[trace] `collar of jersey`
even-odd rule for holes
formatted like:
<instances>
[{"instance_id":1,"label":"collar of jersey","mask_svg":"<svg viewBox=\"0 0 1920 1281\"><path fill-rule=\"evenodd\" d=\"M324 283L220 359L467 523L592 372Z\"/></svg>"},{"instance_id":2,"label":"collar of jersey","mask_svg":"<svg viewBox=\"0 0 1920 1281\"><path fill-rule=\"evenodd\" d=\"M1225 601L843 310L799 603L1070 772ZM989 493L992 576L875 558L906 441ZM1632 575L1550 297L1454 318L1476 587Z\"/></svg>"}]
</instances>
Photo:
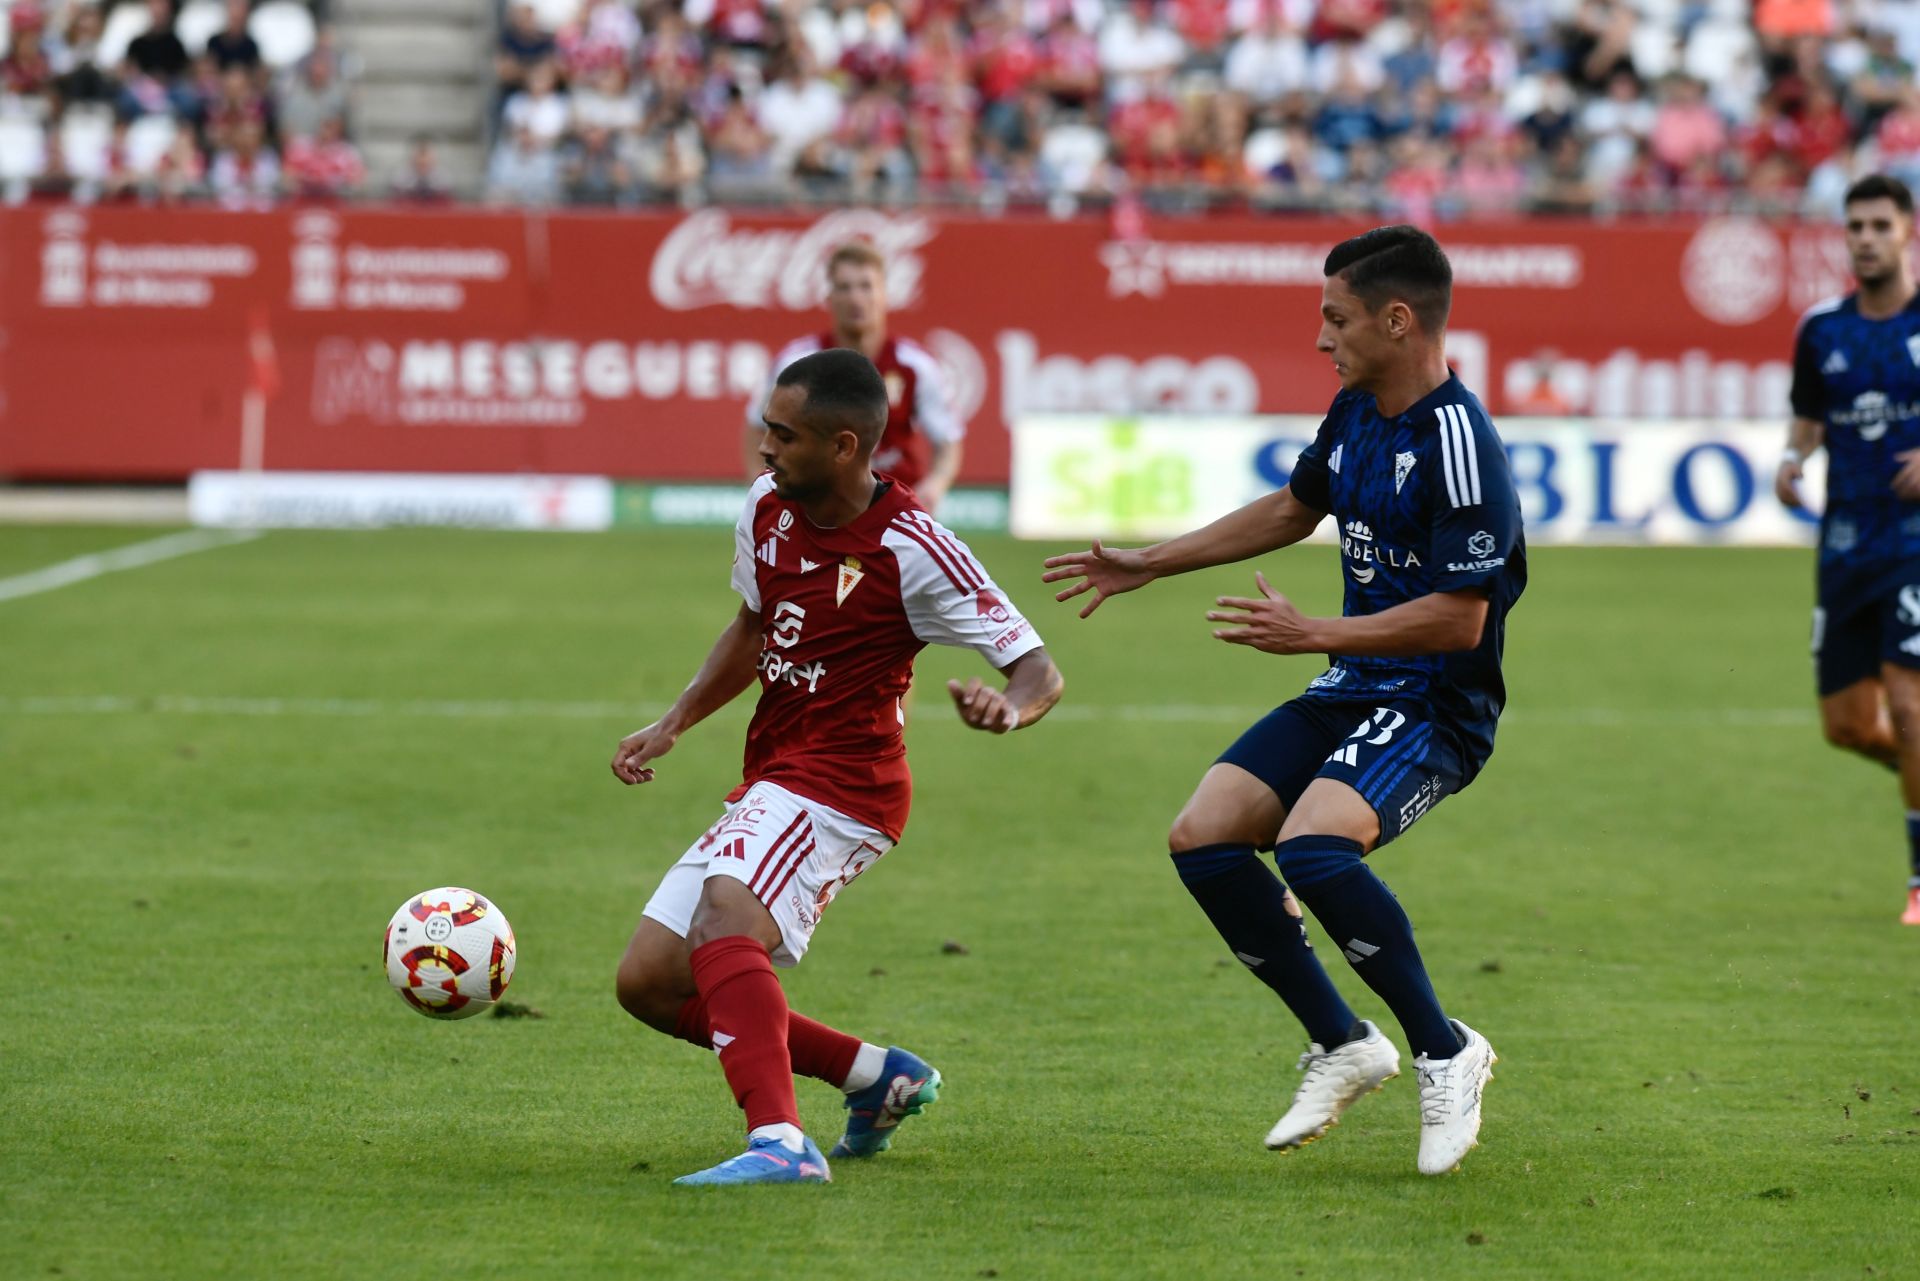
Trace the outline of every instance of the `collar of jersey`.
<instances>
[{"instance_id":1,"label":"collar of jersey","mask_svg":"<svg viewBox=\"0 0 1920 1281\"><path fill-rule=\"evenodd\" d=\"M1465 393L1457 374L1450 370L1448 379L1399 415L1388 417L1380 412L1377 399L1369 395L1373 405L1372 413L1382 421L1398 423L1407 422L1422 416L1431 416L1440 405L1454 403L1462 399Z\"/></svg>"}]
</instances>

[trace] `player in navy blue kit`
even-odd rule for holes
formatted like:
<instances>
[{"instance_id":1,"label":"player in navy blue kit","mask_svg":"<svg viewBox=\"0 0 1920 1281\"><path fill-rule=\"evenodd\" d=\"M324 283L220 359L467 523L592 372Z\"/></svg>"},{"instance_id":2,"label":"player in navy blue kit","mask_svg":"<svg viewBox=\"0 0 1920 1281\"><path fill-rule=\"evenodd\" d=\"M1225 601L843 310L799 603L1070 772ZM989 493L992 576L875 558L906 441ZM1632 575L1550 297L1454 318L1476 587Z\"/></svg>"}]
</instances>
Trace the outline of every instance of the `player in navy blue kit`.
<instances>
[{"instance_id":1,"label":"player in navy blue kit","mask_svg":"<svg viewBox=\"0 0 1920 1281\"><path fill-rule=\"evenodd\" d=\"M1812 643L1824 733L1828 742L1899 770L1905 803L1911 869L1903 924L1920 926L1920 302L1908 256L1914 229L1914 203L1908 187L1894 179L1874 174L1855 183L1845 195L1846 243L1859 289L1808 310L1796 338L1791 403L1794 416L1775 486L1781 501L1798 508L1803 462L1824 443L1828 456L1826 508L1822 516Z\"/></svg>"},{"instance_id":2,"label":"player in navy blue kit","mask_svg":"<svg viewBox=\"0 0 1920 1281\"><path fill-rule=\"evenodd\" d=\"M1219 598L1215 637L1275 654L1327 653L1329 670L1242 735L1209 770L1174 823L1168 841L1179 876L1238 958L1283 999L1311 1039L1291 1108L1266 1137L1269 1148L1291 1150L1325 1134L1348 1106L1399 1073L1399 1051L1375 1025L1356 1018L1310 949L1292 886L1359 974L1394 1013L1416 1055L1423 1119L1417 1166L1425 1174L1450 1172L1478 1141L1481 1093L1496 1057L1484 1036L1445 1015L1428 979L1406 912L1363 860L1474 778L1489 757L1505 693L1500 667L1506 617L1527 579L1520 511L1502 444L1480 402L1450 373L1443 356L1452 278L1446 255L1430 235L1409 226L1380 227L1340 244L1327 256L1318 350L1330 357L1343 387L1284 488L1190 534L1143 549L1093 548L1047 559L1046 581L1074 580L1056 599L1092 592L1084 618L1105 599L1168 575L1244 560L1301 541L1331 512L1340 527L1345 595L1342 618L1307 618L1256 572L1259 598ZM1256 855L1271 848L1284 884Z\"/></svg>"}]
</instances>

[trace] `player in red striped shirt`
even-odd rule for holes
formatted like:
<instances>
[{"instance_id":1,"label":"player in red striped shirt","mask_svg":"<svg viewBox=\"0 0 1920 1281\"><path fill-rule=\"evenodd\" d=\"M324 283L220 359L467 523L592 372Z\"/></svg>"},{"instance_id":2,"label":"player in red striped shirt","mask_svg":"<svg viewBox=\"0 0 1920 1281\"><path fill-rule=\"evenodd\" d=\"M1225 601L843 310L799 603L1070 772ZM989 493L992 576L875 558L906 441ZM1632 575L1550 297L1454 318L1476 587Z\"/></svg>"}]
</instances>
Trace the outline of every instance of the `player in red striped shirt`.
<instances>
[{"instance_id":1,"label":"player in red striped shirt","mask_svg":"<svg viewBox=\"0 0 1920 1281\"><path fill-rule=\"evenodd\" d=\"M797 964L834 895L895 845L907 820L911 790L899 710L916 653L929 642L972 648L1008 677L1004 690L973 680L948 683L958 713L967 725L998 734L1031 725L1059 700L1062 680L1030 624L1013 608L966 546L929 515L904 483L873 474L872 460L888 421L888 389L872 363L855 351L833 348L803 357L782 370L765 406L760 454L768 469L754 482L738 525L732 582L743 604L688 687L662 719L622 740L611 767L625 784L645 783L682 733L732 700L758 677L762 692L747 735L744 772L720 819L666 872L618 969L617 993L624 1008L655 1029L715 1051L750 1128L746 1153L678 1183L819 1182L830 1177L826 1158L800 1128L792 1075L816 1076L844 1090L849 1122L832 1156L870 1156L886 1148L898 1122L934 1101L939 1073L907 1050L875 1046L789 1011L773 967Z\"/></svg>"},{"instance_id":2,"label":"player in red striped shirt","mask_svg":"<svg viewBox=\"0 0 1920 1281\"><path fill-rule=\"evenodd\" d=\"M913 340L889 335L885 259L870 243L855 240L836 249L827 263L829 332L799 338L780 350L772 363L774 376L800 357L825 349L850 347L868 358L880 372L887 392L888 413L885 428L872 460L873 470L911 487L924 509L935 512L959 471L965 426L953 407L940 366L930 352ZM759 413L765 394L749 408L744 443L747 474L751 479L762 472Z\"/></svg>"}]
</instances>

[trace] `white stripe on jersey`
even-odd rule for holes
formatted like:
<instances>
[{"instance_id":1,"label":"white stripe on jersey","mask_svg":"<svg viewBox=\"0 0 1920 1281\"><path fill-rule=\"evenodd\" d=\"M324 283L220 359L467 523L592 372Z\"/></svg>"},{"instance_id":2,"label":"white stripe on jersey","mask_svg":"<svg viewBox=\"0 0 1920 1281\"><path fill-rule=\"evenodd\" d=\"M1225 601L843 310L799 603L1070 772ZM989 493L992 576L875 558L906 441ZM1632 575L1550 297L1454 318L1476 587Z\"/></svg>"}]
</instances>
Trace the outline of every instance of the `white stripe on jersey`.
<instances>
[{"instance_id":1,"label":"white stripe on jersey","mask_svg":"<svg viewBox=\"0 0 1920 1281\"><path fill-rule=\"evenodd\" d=\"M1437 415L1438 431L1441 451L1442 471L1451 505L1457 508L1462 505L1453 452L1452 422L1446 407L1441 407Z\"/></svg>"},{"instance_id":2,"label":"white stripe on jersey","mask_svg":"<svg viewBox=\"0 0 1920 1281\"><path fill-rule=\"evenodd\" d=\"M1451 503L1456 508L1482 503L1482 494L1474 433L1464 405L1444 405L1438 410L1443 470Z\"/></svg>"},{"instance_id":3,"label":"white stripe on jersey","mask_svg":"<svg viewBox=\"0 0 1920 1281\"><path fill-rule=\"evenodd\" d=\"M895 356L900 364L912 370L916 377L916 402L912 410L914 425L935 446L961 439L965 434L965 426L954 409L944 370L931 352L913 340L901 338L895 340Z\"/></svg>"}]
</instances>

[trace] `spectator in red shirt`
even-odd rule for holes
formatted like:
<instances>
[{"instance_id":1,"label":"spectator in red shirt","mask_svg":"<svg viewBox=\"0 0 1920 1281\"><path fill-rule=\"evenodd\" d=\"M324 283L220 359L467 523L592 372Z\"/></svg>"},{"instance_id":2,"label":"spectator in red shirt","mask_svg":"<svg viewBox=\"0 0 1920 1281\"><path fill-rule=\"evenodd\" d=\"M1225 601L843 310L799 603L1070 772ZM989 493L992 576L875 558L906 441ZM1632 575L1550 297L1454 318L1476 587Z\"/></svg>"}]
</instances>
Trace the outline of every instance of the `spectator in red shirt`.
<instances>
[{"instance_id":1,"label":"spectator in red shirt","mask_svg":"<svg viewBox=\"0 0 1920 1281\"><path fill-rule=\"evenodd\" d=\"M1728 130L1720 115L1705 99L1704 86L1687 78L1677 76L1668 78L1663 87L1663 102L1655 116L1649 139L1655 159L1676 175L1690 169L1698 157L1718 155L1728 144Z\"/></svg>"},{"instance_id":2,"label":"spectator in red shirt","mask_svg":"<svg viewBox=\"0 0 1920 1281\"><path fill-rule=\"evenodd\" d=\"M1852 125L1835 94L1824 80L1810 85L1797 124L1796 160L1800 173L1807 173L1848 147L1852 134Z\"/></svg>"},{"instance_id":3,"label":"spectator in red shirt","mask_svg":"<svg viewBox=\"0 0 1920 1281\"><path fill-rule=\"evenodd\" d=\"M1442 90L1450 94L1478 94L1489 90L1504 93L1511 87L1518 70L1518 58L1512 43L1494 30L1491 23L1479 14L1463 17L1459 33L1443 43L1438 53L1435 76Z\"/></svg>"},{"instance_id":4,"label":"spectator in red shirt","mask_svg":"<svg viewBox=\"0 0 1920 1281\"><path fill-rule=\"evenodd\" d=\"M917 97L946 81L950 71L958 70L964 79L967 69L966 55L955 23L950 18L940 17L929 21L913 43L905 61L906 80Z\"/></svg>"},{"instance_id":5,"label":"spectator in red shirt","mask_svg":"<svg viewBox=\"0 0 1920 1281\"><path fill-rule=\"evenodd\" d=\"M228 208L258 208L270 205L279 192L281 175L278 158L265 139L265 128L261 121L249 118L235 122L228 135L229 145L216 156L209 173L209 185L219 202Z\"/></svg>"},{"instance_id":6,"label":"spectator in red shirt","mask_svg":"<svg viewBox=\"0 0 1920 1281\"><path fill-rule=\"evenodd\" d=\"M1038 83L1056 106L1073 109L1083 109L1100 97L1102 80L1097 40L1068 14L1063 13L1048 30L1041 46L1041 64Z\"/></svg>"},{"instance_id":7,"label":"spectator in red shirt","mask_svg":"<svg viewBox=\"0 0 1920 1281\"><path fill-rule=\"evenodd\" d=\"M357 149L344 135L344 124L337 116L322 122L318 135L291 139L286 147L283 168L285 183L290 193L298 198L312 200L336 200L355 192L365 181L365 166Z\"/></svg>"},{"instance_id":8,"label":"spectator in red shirt","mask_svg":"<svg viewBox=\"0 0 1920 1281\"><path fill-rule=\"evenodd\" d=\"M0 92L21 97L36 98L47 96L53 85L55 70L43 44L45 13L30 0L12 8L8 15L12 43L4 59L0 59Z\"/></svg>"},{"instance_id":9,"label":"spectator in red shirt","mask_svg":"<svg viewBox=\"0 0 1920 1281\"><path fill-rule=\"evenodd\" d=\"M217 92L210 100L205 112L204 129L208 147L216 153L233 149L235 130L243 123L256 125L265 133L270 130L269 102L260 91L251 71L243 66L235 65L219 75Z\"/></svg>"},{"instance_id":10,"label":"spectator in red shirt","mask_svg":"<svg viewBox=\"0 0 1920 1281\"><path fill-rule=\"evenodd\" d=\"M983 130L1001 147L1011 146L1021 130L1021 99L1027 86L1038 77L1041 64L1037 45L1023 27L1008 20L1001 8L991 7L978 16L971 48L975 83L982 98L981 121Z\"/></svg>"},{"instance_id":11,"label":"spectator in red shirt","mask_svg":"<svg viewBox=\"0 0 1920 1281\"><path fill-rule=\"evenodd\" d=\"M1920 90L1910 84L1903 92L1898 106L1882 118L1875 135L1883 169L1905 182L1920 177Z\"/></svg>"},{"instance_id":12,"label":"spectator in red shirt","mask_svg":"<svg viewBox=\"0 0 1920 1281\"><path fill-rule=\"evenodd\" d=\"M978 96L959 65L948 64L939 83L925 88L917 97L910 114L909 131L915 162L923 182L946 184L970 181L974 174L972 139L978 112Z\"/></svg>"},{"instance_id":13,"label":"spectator in red shirt","mask_svg":"<svg viewBox=\"0 0 1920 1281\"><path fill-rule=\"evenodd\" d=\"M838 130L837 141L846 157L849 175L857 191L866 192L878 181L899 182L911 177L912 165L908 144L908 121L906 111L899 100L897 83L884 81L866 86L851 102Z\"/></svg>"}]
</instances>

